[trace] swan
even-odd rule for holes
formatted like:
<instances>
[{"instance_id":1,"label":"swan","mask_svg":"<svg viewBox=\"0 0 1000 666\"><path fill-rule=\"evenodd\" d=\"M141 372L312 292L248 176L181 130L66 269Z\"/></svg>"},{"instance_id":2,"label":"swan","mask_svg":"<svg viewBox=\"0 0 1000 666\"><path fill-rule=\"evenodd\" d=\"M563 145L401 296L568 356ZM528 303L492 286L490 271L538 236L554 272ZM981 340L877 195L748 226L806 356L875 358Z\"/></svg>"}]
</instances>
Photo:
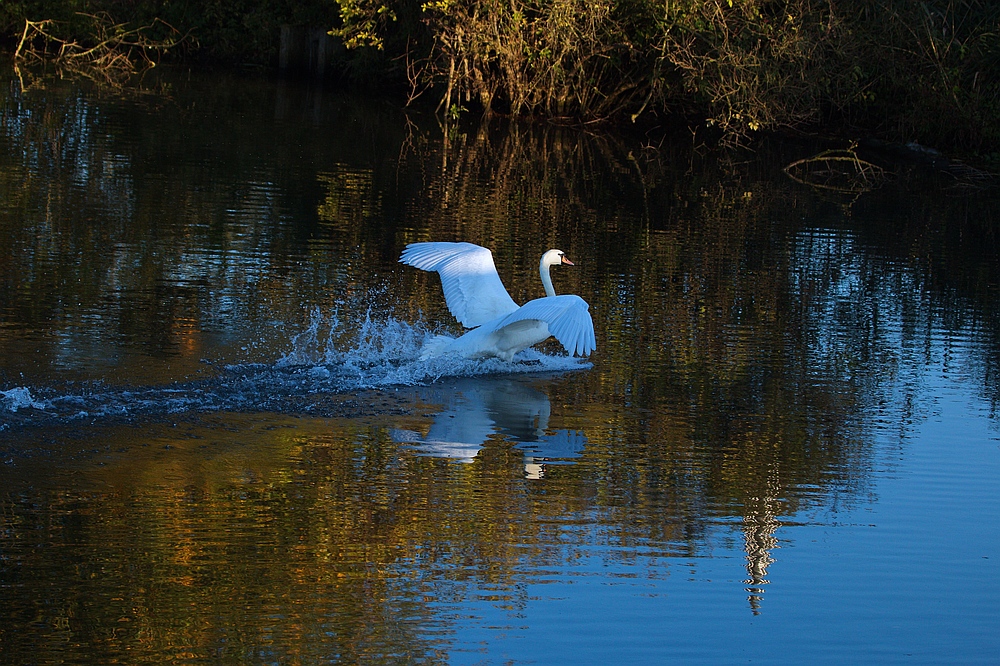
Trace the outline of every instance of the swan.
<instances>
[{"instance_id":1,"label":"swan","mask_svg":"<svg viewBox=\"0 0 1000 666\"><path fill-rule=\"evenodd\" d=\"M460 337L436 336L426 341L420 355L424 359L447 354L457 354L467 358L498 357L509 362L520 351L554 336L570 355L588 356L596 347L593 323L587 302L575 295L555 295L549 271L551 266L563 264L574 265L560 249L550 249L542 255L538 268L546 296L518 306L502 284L489 249L468 242L421 242L407 245L398 261L418 269L439 272L448 309L464 327L473 329Z\"/></svg>"}]
</instances>

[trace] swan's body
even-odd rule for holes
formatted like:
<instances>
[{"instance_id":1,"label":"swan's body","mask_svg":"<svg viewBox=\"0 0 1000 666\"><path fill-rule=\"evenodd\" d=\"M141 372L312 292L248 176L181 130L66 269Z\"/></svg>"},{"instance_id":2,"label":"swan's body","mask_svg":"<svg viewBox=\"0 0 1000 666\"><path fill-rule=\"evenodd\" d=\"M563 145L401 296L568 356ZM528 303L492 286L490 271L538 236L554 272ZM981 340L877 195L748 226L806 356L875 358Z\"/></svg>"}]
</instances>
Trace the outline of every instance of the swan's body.
<instances>
[{"instance_id":1,"label":"swan's body","mask_svg":"<svg viewBox=\"0 0 1000 666\"><path fill-rule=\"evenodd\" d=\"M560 250L550 250L543 255L539 265L540 276L547 296L529 302L520 307L513 301L501 282L489 249L469 243L425 242L408 245L400 258L401 262L420 269L439 272L447 305L450 311L462 325L473 329L457 339L439 335L426 343L422 352L424 358L447 354L457 354L470 358L495 356L509 361L520 351L554 335L570 355L588 356L596 347L594 330L588 304L577 295L555 295L549 272L551 265L572 264Z\"/></svg>"}]
</instances>

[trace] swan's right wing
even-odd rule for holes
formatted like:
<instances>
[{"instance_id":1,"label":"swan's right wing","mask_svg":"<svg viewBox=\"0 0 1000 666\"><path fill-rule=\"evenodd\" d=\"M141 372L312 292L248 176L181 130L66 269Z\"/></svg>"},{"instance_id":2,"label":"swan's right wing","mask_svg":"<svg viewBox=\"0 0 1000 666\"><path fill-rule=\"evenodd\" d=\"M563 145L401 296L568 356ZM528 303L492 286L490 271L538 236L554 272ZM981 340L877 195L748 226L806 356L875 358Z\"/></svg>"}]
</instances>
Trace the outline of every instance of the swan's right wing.
<instances>
[{"instance_id":1,"label":"swan's right wing","mask_svg":"<svg viewBox=\"0 0 1000 666\"><path fill-rule=\"evenodd\" d=\"M532 320L544 321L547 325L550 334L554 336L571 355L588 356L597 348L592 318L589 312L589 305L577 295L558 295L551 297L544 297L530 301L497 323L496 330L519 321Z\"/></svg>"},{"instance_id":2,"label":"swan's right wing","mask_svg":"<svg viewBox=\"0 0 1000 666\"><path fill-rule=\"evenodd\" d=\"M445 298L449 310L463 326L472 328L517 310L518 306L512 299L502 284L489 249L471 243L433 242L408 244L401 256L400 262L427 271L436 271L440 275Z\"/></svg>"}]
</instances>

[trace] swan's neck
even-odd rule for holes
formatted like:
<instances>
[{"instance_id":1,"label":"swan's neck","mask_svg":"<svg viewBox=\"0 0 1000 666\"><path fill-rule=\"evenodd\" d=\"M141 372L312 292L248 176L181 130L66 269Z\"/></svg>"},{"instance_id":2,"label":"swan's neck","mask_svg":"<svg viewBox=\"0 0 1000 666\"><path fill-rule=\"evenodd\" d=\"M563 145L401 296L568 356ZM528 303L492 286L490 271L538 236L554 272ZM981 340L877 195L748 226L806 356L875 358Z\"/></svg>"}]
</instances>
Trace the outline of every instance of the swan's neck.
<instances>
[{"instance_id":1,"label":"swan's neck","mask_svg":"<svg viewBox=\"0 0 1000 666\"><path fill-rule=\"evenodd\" d=\"M543 259L540 263L539 270L542 283L547 297L554 297L556 294L553 287L548 266Z\"/></svg>"}]
</instances>

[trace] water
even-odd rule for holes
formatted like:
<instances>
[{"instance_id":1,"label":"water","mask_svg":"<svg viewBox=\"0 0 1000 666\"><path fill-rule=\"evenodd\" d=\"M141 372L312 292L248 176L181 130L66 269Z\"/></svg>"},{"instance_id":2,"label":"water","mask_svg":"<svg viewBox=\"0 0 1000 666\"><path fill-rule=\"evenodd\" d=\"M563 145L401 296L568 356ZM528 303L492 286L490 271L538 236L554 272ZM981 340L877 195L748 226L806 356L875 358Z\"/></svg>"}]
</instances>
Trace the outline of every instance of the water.
<instances>
[{"instance_id":1,"label":"water","mask_svg":"<svg viewBox=\"0 0 1000 666\"><path fill-rule=\"evenodd\" d=\"M958 193L946 178L897 162L894 180L878 191L843 199L792 183L780 168L819 149L799 144L764 144L754 154L725 158L675 141L519 125L451 126L389 104L247 74L201 74L158 69L136 89L114 94L50 75L9 75L0 128L0 663L804 663L991 663L998 653L1000 444L997 427L998 289L996 191ZM438 279L396 262L406 242L462 239L491 247L504 282L518 303L538 296L537 258L548 246L563 249L578 265L552 269L556 290L585 297L594 313L598 350L589 360L569 359L552 343L523 353L514 362L419 358L427 336L460 333L443 304Z\"/></svg>"}]
</instances>

